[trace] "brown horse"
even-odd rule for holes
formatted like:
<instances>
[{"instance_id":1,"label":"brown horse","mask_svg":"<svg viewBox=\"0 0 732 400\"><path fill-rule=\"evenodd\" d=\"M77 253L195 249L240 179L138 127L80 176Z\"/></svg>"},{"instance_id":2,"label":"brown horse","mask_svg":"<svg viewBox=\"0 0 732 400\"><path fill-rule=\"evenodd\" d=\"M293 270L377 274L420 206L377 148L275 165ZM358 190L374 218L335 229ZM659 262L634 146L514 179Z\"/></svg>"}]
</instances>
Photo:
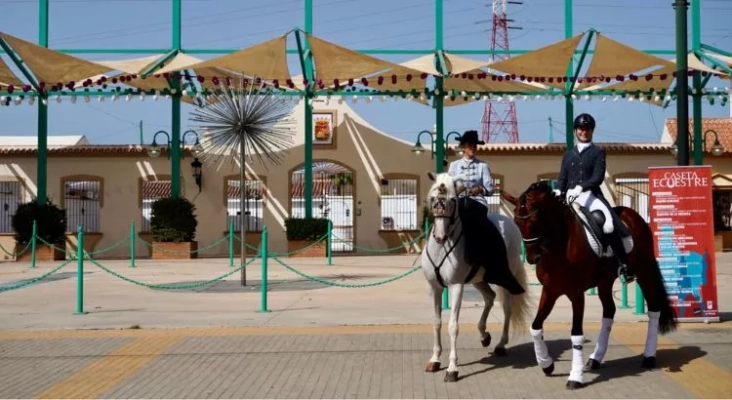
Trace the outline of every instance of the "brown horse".
<instances>
[{"instance_id":1,"label":"brown horse","mask_svg":"<svg viewBox=\"0 0 732 400\"><path fill-rule=\"evenodd\" d=\"M618 275L618 265L616 260L601 251L600 240L592 242L585 229L587 219L584 224L578 217L581 213L572 205L555 196L547 182L538 182L531 185L518 199L504 192L503 198L514 205L514 219L521 231L525 245L527 261L536 265L537 278L542 285L540 302L531 330L537 362L547 376L554 372L554 364L543 338L543 324L560 296L565 295L571 300L573 315L571 333L573 353L571 372L566 386L570 389L583 388L583 323L585 304L585 291L596 286L603 310L602 326L595 348L586 365L590 370L599 368L605 354L616 308L611 290ZM624 207L615 207L615 211L631 233L632 242L624 239L630 262L636 273L637 281L647 302L649 321L642 364L642 368L654 368L658 333L664 334L673 331L677 324L675 312L671 307L658 263L655 257L652 233L648 224L634 210Z\"/></svg>"}]
</instances>

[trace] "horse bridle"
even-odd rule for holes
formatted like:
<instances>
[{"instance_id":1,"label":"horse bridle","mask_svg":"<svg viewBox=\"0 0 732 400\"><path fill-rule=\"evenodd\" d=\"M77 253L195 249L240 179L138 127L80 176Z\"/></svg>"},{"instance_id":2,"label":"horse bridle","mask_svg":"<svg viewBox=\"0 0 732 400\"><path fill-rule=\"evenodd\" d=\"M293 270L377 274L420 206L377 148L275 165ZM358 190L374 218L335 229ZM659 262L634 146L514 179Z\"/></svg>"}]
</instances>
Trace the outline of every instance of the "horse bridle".
<instances>
[{"instance_id":1,"label":"horse bridle","mask_svg":"<svg viewBox=\"0 0 732 400\"><path fill-rule=\"evenodd\" d=\"M456 199L450 200L456 202L450 215L445 215L444 211L447 207L447 189L443 183L438 188L437 202L431 206L430 214L436 219L440 218L445 219L449 218L449 224L452 229L447 233L447 237L452 237L457 227L455 223L458 219L458 205ZM441 267L463 237L463 233L462 229L457 239L453 241L452 245L446 252L440 263L435 263L428 251L425 247L425 253L433 266L437 280L444 288L445 285L439 272ZM432 236L436 239L434 236L434 226L432 229ZM435 213L435 209L439 209L440 213ZM443 249L446 244L443 243Z\"/></svg>"},{"instance_id":2,"label":"horse bridle","mask_svg":"<svg viewBox=\"0 0 732 400\"><path fill-rule=\"evenodd\" d=\"M522 238L523 241L526 247L535 246L541 246L544 239L542 235L531 238ZM522 220L526 220L537 214L541 211L541 208L537 208L537 209L530 213L524 216L514 214L514 218L520 219ZM526 208L525 202L525 198L523 198L520 207L522 208Z\"/></svg>"}]
</instances>

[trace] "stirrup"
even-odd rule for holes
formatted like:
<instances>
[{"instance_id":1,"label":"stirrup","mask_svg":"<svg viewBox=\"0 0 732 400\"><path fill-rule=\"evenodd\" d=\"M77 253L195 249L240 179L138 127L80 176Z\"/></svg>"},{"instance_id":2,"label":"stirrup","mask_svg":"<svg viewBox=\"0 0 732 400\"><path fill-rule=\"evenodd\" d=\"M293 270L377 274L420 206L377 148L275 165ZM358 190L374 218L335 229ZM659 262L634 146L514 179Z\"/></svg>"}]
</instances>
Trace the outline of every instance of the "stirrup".
<instances>
[{"instance_id":1,"label":"stirrup","mask_svg":"<svg viewBox=\"0 0 732 400\"><path fill-rule=\"evenodd\" d=\"M618 276L621 282L621 283L626 284L632 283L636 278L633 274L628 274L628 270L626 265L621 265L618 269Z\"/></svg>"}]
</instances>

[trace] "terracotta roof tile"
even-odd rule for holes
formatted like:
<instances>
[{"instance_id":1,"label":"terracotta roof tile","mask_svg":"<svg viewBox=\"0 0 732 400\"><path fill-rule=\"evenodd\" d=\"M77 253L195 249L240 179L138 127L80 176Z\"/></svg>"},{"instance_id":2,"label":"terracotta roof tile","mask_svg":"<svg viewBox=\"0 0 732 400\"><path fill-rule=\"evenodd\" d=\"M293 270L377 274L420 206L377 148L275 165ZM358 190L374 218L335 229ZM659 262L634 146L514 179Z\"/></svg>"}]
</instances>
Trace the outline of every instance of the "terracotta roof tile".
<instances>
[{"instance_id":1,"label":"terracotta roof tile","mask_svg":"<svg viewBox=\"0 0 732 400\"><path fill-rule=\"evenodd\" d=\"M245 184L247 191L246 195L248 199L259 199L263 198L264 188L261 181L246 181ZM239 199L240 195L239 182L234 180L234 184L229 184L227 188L227 198L232 199Z\"/></svg>"},{"instance_id":2,"label":"terracotta roof tile","mask_svg":"<svg viewBox=\"0 0 732 400\"><path fill-rule=\"evenodd\" d=\"M69 156L83 155L94 156L147 156L147 150L148 146L132 145L80 145L78 146L54 147L48 148L48 155ZM18 146L0 145L0 155L29 156L33 156L37 155L37 150L36 146ZM188 145L185 153L186 157L191 157L190 149L193 147ZM161 156L164 156L165 152L164 150Z\"/></svg>"},{"instance_id":3,"label":"terracotta roof tile","mask_svg":"<svg viewBox=\"0 0 732 400\"><path fill-rule=\"evenodd\" d=\"M720 143L724 148L724 154L728 154L732 153L732 118L702 118L702 134L708 130L712 130L716 132ZM666 120L666 126L669 134L673 142L676 140L678 132L678 121L674 118L670 118ZM707 151L711 151L715 138L713 134L708 134L706 140L706 147ZM693 121L690 117L689 122L689 133L692 138L693 136Z\"/></svg>"},{"instance_id":4,"label":"terracotta roof tile","mask_svg":"<svg viewBox=\"0 0 732 400\"><path fill-rule=\"evenodd\" d=\"M313 179L312 192L313 197L321 196L325 193L329 195L337 195L337 190L335 184L331 180L325 179ZM299 180L293 180L291 186L291 197L296 198L300 198L304 197L305 190L303 181L298 179Z\"/></svg>"},{"instance_id":5,"label":"terracotta roof tile","mask_svg":"<svg viewBox=\"0 0 732 400\"><path fill-rule=\"evenodd\" d=\"M565 143L491 143L478 146L478 154L497 154L528 153L556 153L560 154L564 152L566 148ZM635 153L662 153L667 152L671 149L672 145L664 143L620 143L598 142L595 144L602 147L609 153L624 153L628 152ZM451 154L458 145L450 145Z\"/></svg>"},{"instance_id":6,"label":"terracotta roof tile","mask_svg":"<svg viewBox=\"0 0 732 400\"><path fill-rule=\"evenodd\" d=\"M154 200L154 199L170 197L172 194L172 185L170 181L166 180L164 181L144 181L142 185L142 198L148 200Z\"/></svg>"}]
</instances>

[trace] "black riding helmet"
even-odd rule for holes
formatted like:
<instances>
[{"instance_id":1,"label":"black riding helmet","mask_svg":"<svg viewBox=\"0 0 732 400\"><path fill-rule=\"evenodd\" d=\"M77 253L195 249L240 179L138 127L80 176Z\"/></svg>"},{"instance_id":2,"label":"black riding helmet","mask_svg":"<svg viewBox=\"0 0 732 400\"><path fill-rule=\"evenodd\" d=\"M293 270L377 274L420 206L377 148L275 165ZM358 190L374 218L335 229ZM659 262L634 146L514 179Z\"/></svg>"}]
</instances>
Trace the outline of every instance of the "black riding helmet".
<instances>
[{"instance_id":1,"label":"black riding helmet","mask_svg":"<svg viewBox=\"0 0 732 400\"><path fill-rule=\"evenodd\" d=\"M589 130L594 130L596 126L596 123L593 117L588 114L584 113L577 116L574 121L574 127L575 129L580 127L585 128Z\"/></svg>"}]
</instances>

